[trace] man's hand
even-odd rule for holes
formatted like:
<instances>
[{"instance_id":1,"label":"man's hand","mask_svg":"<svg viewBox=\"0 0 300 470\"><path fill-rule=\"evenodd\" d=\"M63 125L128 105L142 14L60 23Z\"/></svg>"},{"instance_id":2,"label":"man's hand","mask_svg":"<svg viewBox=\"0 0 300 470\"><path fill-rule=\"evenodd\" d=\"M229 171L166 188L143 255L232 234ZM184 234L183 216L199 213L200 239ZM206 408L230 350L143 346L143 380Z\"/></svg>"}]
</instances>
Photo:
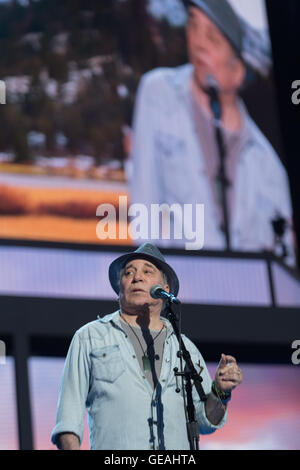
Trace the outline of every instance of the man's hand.
<instances>
[{"instance_id":1,"label":"man's hand","mask_svg":"<svg viewBox=\"0 0 300 470\"><path fill-rule=\"evenodd\" d=\"M242 382L242 378L243 379L241 370L238 366L236 360L233 356L222 354L221 359L216 372L215 377L215 382L219 389L224 392L229 392Z\"/></svg>"}]
</instances>

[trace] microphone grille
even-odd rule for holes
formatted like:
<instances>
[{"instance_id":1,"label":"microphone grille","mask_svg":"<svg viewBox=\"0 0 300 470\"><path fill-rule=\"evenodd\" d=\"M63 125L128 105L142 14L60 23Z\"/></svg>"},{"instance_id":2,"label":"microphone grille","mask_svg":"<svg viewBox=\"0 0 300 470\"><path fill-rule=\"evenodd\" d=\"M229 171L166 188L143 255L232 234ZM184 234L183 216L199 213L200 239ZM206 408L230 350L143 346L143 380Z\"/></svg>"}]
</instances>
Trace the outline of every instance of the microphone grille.
<instances>
[{"instance_id":1,"label":"microphone grille","mask_svg":"<svg viewBox=\"0 0 300 470\"><path fill-rule=\"evenodd\" d=\"M158 292L159 290L163 290L163 289L162 285L158 284L151 286L150 293L151 297L155 298L159 298L158 296Z\"/></svg>"}]
</instances>

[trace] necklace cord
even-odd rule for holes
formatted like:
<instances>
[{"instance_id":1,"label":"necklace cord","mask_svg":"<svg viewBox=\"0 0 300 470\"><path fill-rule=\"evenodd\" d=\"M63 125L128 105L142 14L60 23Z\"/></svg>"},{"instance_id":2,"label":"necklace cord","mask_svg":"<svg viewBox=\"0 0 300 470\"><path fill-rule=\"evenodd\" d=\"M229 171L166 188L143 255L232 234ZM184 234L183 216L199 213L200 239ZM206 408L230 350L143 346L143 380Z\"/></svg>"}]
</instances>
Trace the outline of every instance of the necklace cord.
<instances>
[{"instance_id":1,"label":"necklace cord","mask_svg":"<svg viewBox=\"0 0 300 470\"><path fill-rule=\"evenodd\" d=\"M145 351L144 350L141 343L139 338L138 336L130 324L122 315L120 315L121 319L127 324L137 339L139 343L141 348L144 355L148 357L148 350L150 346L153 346L155 341L162 331L164 329L165 325L163 325L161 329L158 333L153 339L152 337L152 342L148 345Z\"/></svg>"}]
</instances>

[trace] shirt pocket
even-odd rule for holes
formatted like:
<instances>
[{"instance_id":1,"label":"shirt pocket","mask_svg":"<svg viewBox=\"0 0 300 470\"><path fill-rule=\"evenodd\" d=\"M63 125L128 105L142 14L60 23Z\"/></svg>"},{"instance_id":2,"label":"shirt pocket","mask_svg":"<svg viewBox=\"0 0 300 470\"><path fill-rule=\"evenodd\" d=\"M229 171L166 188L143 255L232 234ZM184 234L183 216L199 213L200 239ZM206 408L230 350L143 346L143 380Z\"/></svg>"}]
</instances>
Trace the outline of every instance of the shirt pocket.
<instances>
[{"instance_id":1,"label":"shirt pocket","mask_svg":"<svg viewBox=\"0 0 300 470\"><path fill-rule=\"evenodd\" d=\"M92 370L92 375L95 380L111 383L115 382L123 373L125 370L124 362L118 345L112 345L96 349L91 352Z\"/></svg>"}]
</instances>

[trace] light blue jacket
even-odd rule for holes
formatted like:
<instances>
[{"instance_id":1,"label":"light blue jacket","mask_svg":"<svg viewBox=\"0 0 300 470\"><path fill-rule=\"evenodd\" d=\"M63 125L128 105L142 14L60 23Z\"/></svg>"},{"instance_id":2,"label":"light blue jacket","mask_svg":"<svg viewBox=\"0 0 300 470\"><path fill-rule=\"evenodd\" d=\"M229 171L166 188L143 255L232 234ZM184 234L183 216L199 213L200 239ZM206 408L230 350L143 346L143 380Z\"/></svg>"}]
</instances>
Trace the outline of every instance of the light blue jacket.
<instances>
[{"instance_id":1,"label":"light blue jacket","mask_svg":"<svg viewBox=\"0 0 300 470\"><path fill-rule=\"evenodd\" d=\"M220 229L213 196L206 172L206 167L202 149L196 132L190 107L191 80L194 66L188 64L174 68L159 68L146 73L140 81L135 105L133 137L131 188L131 202L142 204L149 208L151 204L178 204L182 207L186 204L204 204L204 249L225 249L225 237ZM289 250L289 263L294 264L294 252L292 232L292 211L288 179L285 169L278 156L268 141L250 117L242 101L238 101L248 137L241 152L234 184L234 198L233 213L229 228L231 237L232 249L246 251L274 250L274 236L271 220L279 216L284 217L290 225L286 232L285 242ZM177 245L183 247L186 240L184 236L181 240L168 240L156 242L162 246Z\"/></svg>"},{"instance_id":2,"label":"light blue jacket","mask_svg":"<svg viewBox=\"0 0 300 470\"><path fill-rule=\"evenodd\" d=\"M186 423L182 393L175 393L176 383L173 369L180 366L177 355L178 341L168 320L161 318L167 328L167 334L159 383L154 391L143 374L137 359L131 342L122 328L118 311L83 326L75 333L67 355L60 388L56 422L50 439L55 444L58 433L68 432L75 433L82 442L85 407L87 407L91 449L116 450L145 450L150 449L189 450L186 428ZM214 427L206 418L204 405L193 386L193 396L200 433L208 434L223 426L227 416L227 410L220 424ZM201 355L193 343L187 338L183 336L185 344L199 373L199 363L205 369L201 372L203 391L207 394L211 391L211 378Z\"/></svg>"}]
</instances>

